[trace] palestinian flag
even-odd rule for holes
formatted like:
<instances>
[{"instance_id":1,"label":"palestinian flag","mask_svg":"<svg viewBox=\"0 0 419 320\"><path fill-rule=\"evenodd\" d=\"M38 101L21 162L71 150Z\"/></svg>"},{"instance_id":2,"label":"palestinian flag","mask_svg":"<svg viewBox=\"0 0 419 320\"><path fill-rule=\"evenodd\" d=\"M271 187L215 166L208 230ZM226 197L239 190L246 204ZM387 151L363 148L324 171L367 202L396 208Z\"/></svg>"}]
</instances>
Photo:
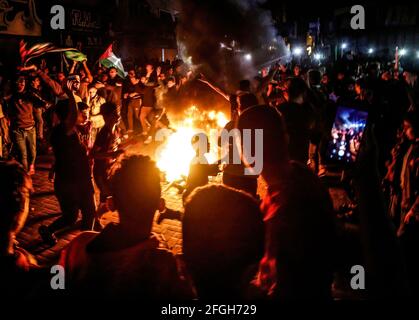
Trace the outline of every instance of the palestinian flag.
<instances>
[{"instance_id":1,"label":"palestinian flag","mask_svg":"<svg viewBox=\"0 0 419 320\"><path fill-rule=\"evenodd\" d=\"M127 74L124 69L123 65L120 58L117 57L113 52L112 47L113 45L111 44L104 53L100 56L99 61L100 64L107 68L115 67L119 76L122 78L125 78Z\"/></svg>"},{"instance_id":2,"label":"palestinian flag","mask_svg":"<svg viewBox=\"0 0 419 320\"><path fill-rule=\"evenodd\" d=\"M20 42L19 50L23 66L26 66L31 59L37 58L47 53L68 52L73 52L73 54L77 55L77 53L83 55L85 59L85 56L75 48L59 48L55 46L51 43L40 43L35 45L28 49L26 48L27 44L22 39Z\"/></svg>"},{"instance_id":3,"label":"palestinian flag","mask_svg":"<svg viewBox=\"0 0 419 320\"><path fill-rule=\"evenodd\" d=\"M87 60L87 56L81 52L77 50L68 50L70 51L65 51L64 54L66 58L71 60L81 62L85 60Z\"/></svg>"}]
</instances>

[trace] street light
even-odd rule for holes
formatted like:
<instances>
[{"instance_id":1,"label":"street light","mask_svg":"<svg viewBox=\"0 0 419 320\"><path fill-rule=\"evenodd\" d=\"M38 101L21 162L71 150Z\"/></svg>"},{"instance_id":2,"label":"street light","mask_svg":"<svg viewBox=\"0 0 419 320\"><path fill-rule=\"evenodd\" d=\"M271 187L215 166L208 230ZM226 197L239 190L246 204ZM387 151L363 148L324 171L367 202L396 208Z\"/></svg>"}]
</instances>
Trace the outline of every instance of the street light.
<instances>
[{"instance_id":1,"label":"street light","mask_svg":"<svg viewBox=\"0 0 419 320\"><path fill-rule=\"evenodd\" d=\"M314 55L314 59L318 61L320 61L322 59L322 55L318 53L315 53Z\"/></svg>"},{"instance_id":2,"label":"street light","mask_svg":"<svg viewBox=\"0 0 419 320\"><path fill-rule=\"evenodd\" d=\"M251 61L252 60L252 56L249 52L247 55L246 53L244 57L247 61Z\"/></svg>"},{"instance_id":3,"label":"street light","mask_svg":"<svg viewBox=\"0 0 419 320\"><path fill-rule=\"evenodd\" d=\"M408 50L404 48L400 50L399 53L400 56L405 56L407 54Z\"/></svg>"},{"instance_id":4,"label":"street light","mask_svg":"<svg viewBox=\"0 0 419 320\"><path fill-rule=\"evenodd\" d=\"M299 56L301 55L303 51L301 47L296 47L295 49L294 47L293 53L294 55Z\"/></svg>"},{"instance_id":5,"label":"street light","mask_svg":"<svg viewBox=\"0 0 419 320\"><path fill-rule=\"evenodd\" d=\"M372 54L374 51L374 49L373 48L369 48L368 50L368 54Z\"/></svg>"},{"instance_id":6,"label":"street light","mask_svg":"<svg viewBox=\"0 0 419 320\"><path fill-rule=\"evenodd\" d=\"M347 43L342 43L341 45L341 49L346 49L347 47Z\"/></svg>"}]
</instances>

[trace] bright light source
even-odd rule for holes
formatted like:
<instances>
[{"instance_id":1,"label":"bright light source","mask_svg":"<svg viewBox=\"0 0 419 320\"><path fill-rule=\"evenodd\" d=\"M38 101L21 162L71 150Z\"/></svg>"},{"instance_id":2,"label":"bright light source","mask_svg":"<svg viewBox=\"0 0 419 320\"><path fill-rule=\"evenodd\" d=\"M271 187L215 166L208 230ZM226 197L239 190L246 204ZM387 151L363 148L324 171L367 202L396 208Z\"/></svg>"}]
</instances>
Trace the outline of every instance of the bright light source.
<instances>
[{"instance_id":1,"label":"bright light source","mask_svg":"<svg viewBox=\"0 0 419 320\"><path fill-rule=\"evenodd\" d=\"M223 48L225 48L225 44L224 43L220 43L220 47Z\"/></svg>"},{"instance_id":2,"label":"bright light source","mask_svg":"<svg viewBox=\"0 0 419 320\"><path fill-rule=\"evenodd\" d=\"M419 51L416 52L416 56L419 60Z\"/></svg>"},{"instance_id":3,"label":"bright light source","mask_svg":"<svg viewBox=\"0 0 419 320\"><path fill-rule=\"evenodd\" d=\"M404 49L400 49L399 51L399 55L402 56L406 55L408 51L409 50L402 48Z\"/></svg>"},{"instance_id":4,"label":"bright light source","mask_svg":"<svg viewBox=\"0 0 419 320\"><path fill-rule=\"evenodd\" d=\"M297 56L301 55L303 51L301 47L296 47L295 49L294 47L293 54Z\"/></svg>"},{"instance_id":5,"label":"bright light source","mask_svg":"<svg viewBox=\"0 0 419 320\"><path fill-rule=\"evenodd\" d=\"M347 43L342 43L341 46L342 49L346 49L347 47Z\"/></svg>"},{"instance_id":6,"label":"bright light source","mask_svg":"<svg viewBox=\"0 0 419 320\"><path fill-rule=\"evenodd\" d=\"M314 59L319 61L320 60L322 59L322 55L318 53L314 54Z\"/></svg>"},{"instance_id":7,"label":"bright light source","mask_svg":"<svg viewBox=\"0 0 419 320\"><path fill-rule=\"evenodd\" d=\"M244 57L247 61L251 61L252 60L252 56L249 52L247 55L246 53Z\"/></svg>"},{"instance_id":8,"label":"bright light source","mask_svg":"<svg viewBox=\"0 0 419 320\"><path fill-rule=\"evenodd\" d=\"M373 48L369 48L368 50L368 54L372 54L374 51L374 49Z\"/></svg>"}]
</instances>

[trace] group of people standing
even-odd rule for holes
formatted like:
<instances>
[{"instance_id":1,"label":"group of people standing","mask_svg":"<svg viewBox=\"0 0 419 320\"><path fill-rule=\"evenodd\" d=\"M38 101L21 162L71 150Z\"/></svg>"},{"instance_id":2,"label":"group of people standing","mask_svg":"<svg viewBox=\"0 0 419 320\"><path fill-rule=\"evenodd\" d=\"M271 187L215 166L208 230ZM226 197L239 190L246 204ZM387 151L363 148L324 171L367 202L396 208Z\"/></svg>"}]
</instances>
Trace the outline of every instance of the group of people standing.
<instances>
[{"instance_id":1,"label":"group of people standing","mask_svg":"<svg viewBox=\"0 0 419 320\"><path fill-rule=\"evenodd\" d=\"M159 105L159 95L175 98L188 78L177 74L170 66L153 67L150 63L139 77L137 69L129 69L125 82L118 78L115 67L92 76L85 62L78 74L61 75L55 80L34 65L20 70L40 78L53 94L55 100L52 109L51 129L48 133L55 158L54 190L64 214L48 226L41 226L39 232L46 243L55 244L55 231L75 223L81 210L81 232L61 253L60 263L66 270L67 294L82 297L166 299L205 299L214 298L282 300L293 299L311 299L330 300L336 296L339 280L347 278L354 263L365 266L368 285L366 296L372 298L404 297L418 294L419 283L417 275L418 211L418 178L417 75L407 71L404 78L379 70L377 64L367 66L359 78L349 70L332 68L328 73L276 64L262 77L240 81L237 92L228 94L203 76L197 78L196 85L209 86L230 102L233 120L226 125L226 129L263 130L263 166L260 176L268 187L262 195L258 189L258 176L244 176L243 169L252 163L243 158L241 164L224 167L223 185L207 185L208 179L202 179L190 188L184 198L184 209L179 218L182 224L182 255L174 256L163 244L161 236L151 233L156 211L164 212L159 170L150 158L142 155L121 156L121 135L132 135L138 124L145 142L150 135L150 116ZM26 280L37 267L30 254L16 245L15 238L26 220L31 187L29 175L34 173L36 133L35 93L28 93L26 77L18 76L15 87L2 103L4 116L10 124L11 136L19 163L0 161L0 173L9 179L1 180L0 207L7 211L0 220L1 234L7 234L0 242L1 275L12 290L35 283ZM356 233L348 232L346 221L338 220L326 183L321 180L329 171L324 149L337 104L360 105L369 110L374 127L366 130L355 167L349 180L351 197L357 208ZM96 210L92 176L100 192L101 204L118 213L120 222L103 227L93 223L100 213ZM231 145L230 148L251 148L240 154L252 154L255 145ZM387 195L381 184L385 175L391 189ZM31 279L46 281L37 275ZM393 214L389 214L390 202Z\"/></svg>"}]
</instances>

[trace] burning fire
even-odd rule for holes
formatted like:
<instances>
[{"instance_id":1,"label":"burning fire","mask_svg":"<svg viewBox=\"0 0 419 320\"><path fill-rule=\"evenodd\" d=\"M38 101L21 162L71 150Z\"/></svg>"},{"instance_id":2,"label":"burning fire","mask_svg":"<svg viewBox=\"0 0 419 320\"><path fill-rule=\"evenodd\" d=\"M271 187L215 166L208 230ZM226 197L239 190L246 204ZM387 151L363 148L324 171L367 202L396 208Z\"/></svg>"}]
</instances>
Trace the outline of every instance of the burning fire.
<instances>
[{"instance_id":1,"label":"burning fire","mask_svg":"<svg viewBox=\"0 0 419 320\"><path fill-rule=\"evenodd\" d=\"M224 113L213 111L208 112L199 110L195 105L185 111L184 119L171 125L175 130L166 140L159 150L157 156L157 165L159 169L165 173L167 181L171 182L187 176L189 172L190 161L195 157L195 152L192 146L191 141L193 136L198 133L205 133L208 137L210 145L210 152L206 154L206 158L210 164L217 160L219 154L219 150L217 142L217 138L218 131L222 129L226 124L228 120Z\"/></svg>"}]
</instances>

